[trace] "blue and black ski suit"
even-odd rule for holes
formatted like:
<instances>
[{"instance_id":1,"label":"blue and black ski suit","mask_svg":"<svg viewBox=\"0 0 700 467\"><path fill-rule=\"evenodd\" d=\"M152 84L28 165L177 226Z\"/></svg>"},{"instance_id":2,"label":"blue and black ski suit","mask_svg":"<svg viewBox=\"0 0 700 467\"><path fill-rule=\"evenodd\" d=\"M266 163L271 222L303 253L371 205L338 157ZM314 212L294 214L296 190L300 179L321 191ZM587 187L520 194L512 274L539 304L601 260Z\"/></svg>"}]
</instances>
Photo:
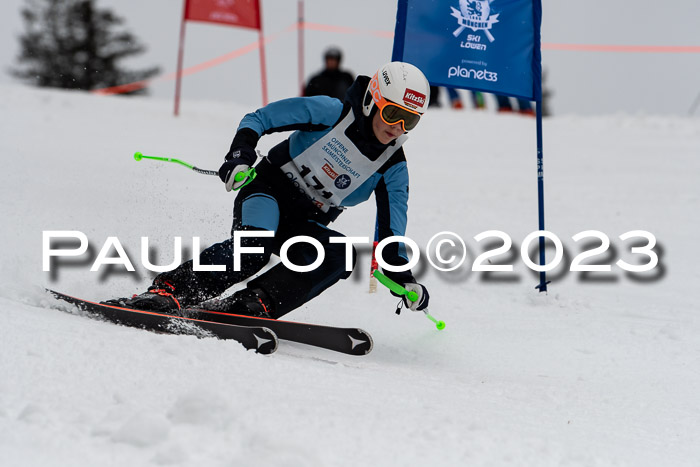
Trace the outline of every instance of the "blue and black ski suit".
<instances>
[{"instance_id":1,"label":"blue and black ski suit","mask_svg":"<svg viewBox=\"0 0 700 467\"><path fill-rule=\"evenodd\" d=\"M166 273L160 277L198 291L199 300L217 296L233 285L243 281L261 270L287 239L302 235L316 238L325 248L325 261L311 272L293 272L280 263L248 283L248 289L263 290L270 299L273 317L277 318L310 300L341 279L346 279L352 273L346 271L345 244L330 243L330 238L344 235L327 227L344 209L367 201L373 192L376 198L378 239L405 235L409 184L407 165L401 144L405 136L387 145L381 144L374 135L371 120L377 107L368 118L362 114L363 99L370 77L359 76L349 90L344 102L325 96L291 98L272 103L247 115L242 119L227 157L244 148L250 154L262 135L285 131L295 131L290 137L273 148L256 166L257 178L240 190L234 202L233 230L266 230L275 232L274 237L242 238L241 245L247 247L264 247L264 254L241 254L241 269L235 272L233 266L233 239L213 245L201 253L200 260L201 265L226 265L226 272L191 272L191 261L172 273ZM288 250L289 260L297 265L309 265L317 259L316 249L308 243L297 243ZM391 243L383 251L383 259L394 266L408 263L403 243ZM399 283L415 282L411 271L386 274ZM363 164L367 173L359 174L353 168ZM325 187L318 183L321 176L329 177ZM353 267L357 258L353 247Z\"/></svg>"}]
</instances>

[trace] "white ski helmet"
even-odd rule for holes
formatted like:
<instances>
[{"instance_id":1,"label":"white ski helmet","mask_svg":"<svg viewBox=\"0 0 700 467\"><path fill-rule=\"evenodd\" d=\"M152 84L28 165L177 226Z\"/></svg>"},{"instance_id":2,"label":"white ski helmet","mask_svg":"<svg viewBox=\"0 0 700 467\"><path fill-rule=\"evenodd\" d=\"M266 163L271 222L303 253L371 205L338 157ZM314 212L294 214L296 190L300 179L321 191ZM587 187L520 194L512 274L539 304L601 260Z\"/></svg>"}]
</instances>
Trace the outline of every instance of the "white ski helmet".
<instances>
[{"instance_id":1,"label":"white ski helmet","mask_svg":"<svg viewBox=\"0 0 700 467\"><path fill-rule=\"evenodd\" d=\"M379 68L368 85L363 101L363 114L369 117L375 104L386 123L393 124L403 121L405 131L412 129L417 123L421 116L427 109L430 97L430 89L429 82L421 71L415 66L409 63L401 62L391 62ZM404 110L403 112L395 108Z\"/></svg>"}]
</instances>

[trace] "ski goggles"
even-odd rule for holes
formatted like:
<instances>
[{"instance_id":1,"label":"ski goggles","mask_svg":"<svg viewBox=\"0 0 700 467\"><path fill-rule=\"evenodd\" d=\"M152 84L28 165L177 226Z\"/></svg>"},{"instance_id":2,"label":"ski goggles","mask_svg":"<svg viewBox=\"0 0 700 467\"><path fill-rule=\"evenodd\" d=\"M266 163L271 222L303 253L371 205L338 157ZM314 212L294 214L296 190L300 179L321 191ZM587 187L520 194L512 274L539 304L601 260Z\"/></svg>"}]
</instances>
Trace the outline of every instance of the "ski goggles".
<instances>
[{"instance_id":1,"label":"ski goggles","mask_svg":"<svg viewBox=\"0 0 700 467\"><path fill-rule=\"evenodd\" d=\"M379 111L381 119L388 125L393 125L401 123L402 127L405 132L409 131L415 128L422 116L417 112L401 106L385 99L381 94L379 90L378 74L375 74L370 83L370 92L373 100Z\"/></svg>"}]
</instances>

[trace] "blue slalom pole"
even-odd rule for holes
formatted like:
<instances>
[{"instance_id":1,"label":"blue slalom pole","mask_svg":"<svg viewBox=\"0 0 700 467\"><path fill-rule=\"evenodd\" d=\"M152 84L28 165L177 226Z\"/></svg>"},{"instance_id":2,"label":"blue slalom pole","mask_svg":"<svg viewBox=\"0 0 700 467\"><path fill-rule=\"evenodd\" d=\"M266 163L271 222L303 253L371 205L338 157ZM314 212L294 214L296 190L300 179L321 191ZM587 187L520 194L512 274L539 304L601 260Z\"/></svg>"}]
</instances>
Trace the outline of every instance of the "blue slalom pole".
<instances>
[{"instance_id":1,"label":"blue slalom pole","mask_svg":"<svg viewBox=\"0 0 700 467\"><path fill-rule=\"evenodd\" d=\"M543 142L542 119L542 103L540 99L536 104L537 161L538 175L538 200L539 230L545 230L544 199L543 153ZM542 292L546 292L549 281L546 280L546 271L540 271L540 282L535 288ZM545 264L545 238L541 236L539 239L539 261L541 266Z\"/></svg>"}]
</instances>

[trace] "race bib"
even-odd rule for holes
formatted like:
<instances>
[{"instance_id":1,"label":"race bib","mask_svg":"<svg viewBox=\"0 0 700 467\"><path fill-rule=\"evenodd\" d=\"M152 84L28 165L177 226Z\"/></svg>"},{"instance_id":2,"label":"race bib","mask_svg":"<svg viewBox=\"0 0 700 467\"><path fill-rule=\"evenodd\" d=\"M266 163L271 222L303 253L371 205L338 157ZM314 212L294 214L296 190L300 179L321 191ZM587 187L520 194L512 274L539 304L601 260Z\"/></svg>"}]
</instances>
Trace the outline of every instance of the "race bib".
<instances>
[{"instance_id":1,"label":"race bib","mask_svg":"<svg viewBox=\"0 0 700 467\"><path fill-rule=\"evenodd\" d=\"M342 201L369 179L402 145L408 137L402 134L393 146L389 146L374 162L367 158L344 133L354 120L354 115L350 112L339 124L291 161L283 165L281 169L294 185L308 196L319 209L326 213L332 207L342 208Z\"/></svg>"}]
</instances>

